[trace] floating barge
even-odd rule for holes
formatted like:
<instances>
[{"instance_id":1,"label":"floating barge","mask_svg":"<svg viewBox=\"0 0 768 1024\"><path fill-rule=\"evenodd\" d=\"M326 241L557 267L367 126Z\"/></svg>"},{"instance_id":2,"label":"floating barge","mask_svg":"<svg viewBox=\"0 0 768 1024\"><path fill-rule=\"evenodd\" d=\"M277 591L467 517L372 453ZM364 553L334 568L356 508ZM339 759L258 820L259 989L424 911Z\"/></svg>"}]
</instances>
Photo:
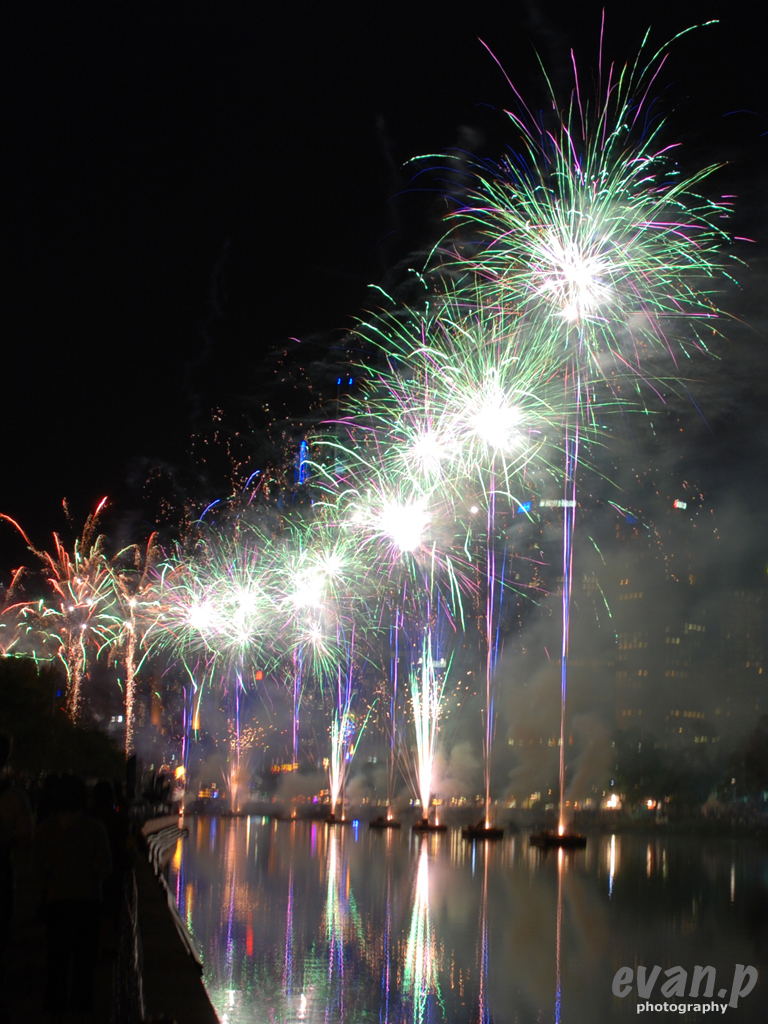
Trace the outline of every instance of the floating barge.
<instances>
[{"instance_id":1,"label":"floating barge","mask_svg":"<svg viewBox=\"0 0 768 1024\"><path fill-rule=\"evenodd\" d=\"M531 834L529 841L530 845L545 849L555 848L574 849L581 849L585 848L587 844L587 837L577 833L565 832L561 834L554 830L545 830L540 832Z\"/></svg>"},{"instance_id":2,"label":"floating barge","mask_svg":"<svg viewBox=\"0 0 768 1024\"><path fill-rule=\"evenodd\" d=\"M413 824L412 831L422 834L433 833L441 833L447 831L447 826L443 824L431 824L427 818L423 818Z\"/></svg>"},{"instance_id":3,"label":"floating barge","mask_svg":"<svg viewBox=\"0 0 768 1024\"><path fill-rule=\"evenodd\" d=\"M505 829L492 826L487 826L483 821L477 824L465 827L461 829L462 838L472 841L476 841L499 840L503 838Z\"/></svg>"},{"instance_id":4,"label":"floating barge","mask_svg":"<svg viewBox=\"0 0 768 1024\"><path fill-rule=\"evenodd\" d=\"M401 829L401 822L393 818L387 818L380 816L371 821L368 828L381 830L388 829Z\"/></svg>"}]
</instances>

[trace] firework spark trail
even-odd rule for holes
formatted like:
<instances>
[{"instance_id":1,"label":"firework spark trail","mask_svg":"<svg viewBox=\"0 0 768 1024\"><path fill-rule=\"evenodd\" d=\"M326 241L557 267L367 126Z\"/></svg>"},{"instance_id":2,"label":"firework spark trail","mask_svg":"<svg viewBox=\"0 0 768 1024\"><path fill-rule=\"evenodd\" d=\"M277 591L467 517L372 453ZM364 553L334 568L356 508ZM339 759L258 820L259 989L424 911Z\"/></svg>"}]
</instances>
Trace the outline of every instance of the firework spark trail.
<instances>
[{"instance_id":1,"label":"firework spark trail","mask_svg":"<svg viewBox=\"0 0 768 1024\"><path fill-rule=\"evenodd\" d=\"M249 700L253 697L253 691L246 687L241 675L238 675L236 685L227 693L227 732L228 740L226 768L222 772L233 812L241 810L240 796L243 780L247 779L250 762L255 747L261 738L261 728L248 723Z\"/></svg>"},{"instance_id":2,"label":"firework spark trail","mask_svg":"<svg viewBox=\"0 0 768 1024\"><path fill-rule=\"evenodd\" d=\"M576 519L577 477L579 450L579 423L577 419L571 436L566 432L566 460L564 480L563 535L563 573L562 596L560 721L559 776L559 812L558 831L561 836L566 830L565 797L565 773L567 686L567 676L570 633L570 608L573 574L573 543ZM577 381L576 392L580 396L580 387Z\"/></svg>"},{"instance_id":3,"label":"firework spark trail","mask_svg":"<svg viewBox=\"0 0 768 1024\"><path fill-rule=\"evenodd\" d=\"M447 672L441 677L437 670L433 649L432 631L428 628L423 639L420 664L410 668L410 688L415 740L415 770L416 794L420 801L424 820L429 816L434 778L434 762L436 753L442 700Z\"/></svg>"},{"instance_id":4,"label":"firework spark trail","mask_svg":"<svg viewBox=\"0 0 768 1024\"><path fill-rule=\"evenodd\" d=\"M331 811L331 815L335 815L344 782L346 778L346 738L350 724L350 709L348 704L344 704L340 711L334 708L330 731L329 784ZM339 812L343 820L343 805ZM341 677L341 668L338 673ZM339 687L341 691L341 680Z\"/></svg>"},{"instance_id":5,"label":"firework spark trail","mask_svg":"<svg viewBox=\"0 0 768 1024\"><path fill-rule=\"evenodd\" d=\"M293 681L292 692L293 702L292 725L292 764L299 765L299 719L304 682L303 661L303 652L299 649L293 654Z\"/></svg>"},{"instance_id":6,"label":"firework spark trail","mask_svg":"<svg viewBox=\"0 0 768 1024\"><path fill-rule=\"evenodd\" d=\"M400 635L404 625L403 620L402 605L395 606L394 617L394 622L390 627L390 713L390 744L387 807L387 817L392 820L395 789L395 774L397 743L398 693L400 649Z\"/></svg>"},{"instance_id":7,"label":"firework spark trail","mask_svg":"<svg viewBox=\"0 0 768 1024\"><path fill-rule=\"evenodd\" d=\"M4 657L15 654L28 654L28 649L24 642L24 636L28 631L21 628L27 609L33 609L36 602L24 599L21 593L21 582L26 571L23 567L14 571L8 588L0 588L0 656ZM37 654L33 646L30 655L37 661Z\"/></svg>"},{"instance_id":8,"label":"firework spark trail","mask_svg":"<svg viewBox=\"0 0 768 1024\"><path fill-rule=\"evenodd\" d=\"M189 683L183 686L184 700L181 759L187 778L189 773L189 757L193 738L197 737L200 727L202 705L206 684L210 684L215 663L212 659L199 656L193 660L181 657L177 661L188 677Z\"/></svg>"},{"instance_id":9,"label":"firework spark trail","mask_svg":"<svg viewBox=\"0 0 768 1024\"><path fill-rule=\"evenodd\" d=\"M369 508L373 514L361 515L359 504L351 516L352 526L364 529L363 538L371 567L389 581L390 625L390 707L391 749L389 801L391 815L394 756L399 746L396 729L401 651L411 658L410 643L401 643L410 636L422 636L422 657L420 667L412 664L407 668L416 742L414 794L421 802L424 816L429 814L433 764L435 755L442 689L435 668L430 627L433 603L439 619L444 618L455 628L453 608L461 618L458 578L454 557L447 558L439 535L426 533L437 506L405 498L398 504L369 498L372 492L380 495L385 487L376 483L377 490L368 488ZM404 485L403 494L412 493L410 480ZM406 770L410 772L410 759L406 758Z\"/></svg>"},{"instance_id":10,"label":"firework spark trail","mask_svg":"<svg viewBox=\"0 0 768 1024\"><path fill-rule=\"evenodd\" d=\"M121 655L125 671L125 748L127 757L135 752L136 702L137 674L151 649L144 644L145 635L156 617L156 605L146 606L145 599L152 585L150 571L160 556L154 532L143 549L138 545L132 545L120 552L110 563L110 567L118 614L110 616L111 625L109 638L113 657ZM129 556L129 563L125 564L125 556Z\"/></svg>"},{"instance_id":11,"label":"firework spark trail","mask_svg":"<svg viewBox=\"0 0 768 1024\"><path fill-rule=\"evenodd\" d=\"M355 640L354 632L346 643L346 657L344 665L340 664L337 669L333 698L332 718L330 728L329 784L331 803L331 816L335 815L337 805L341 800L340 817L344 819L344 790L352 762L372 709L370 706L362 722L358 722L357 708L358 692L354 682L355 666Z\"/></svg>"},{"instance_id":12,"label":"firework spark trail","mask_svg":"<svg viewBox=\"0 0 768 1024\"><path fill-rule=\"evenodd\" d=\"M191 735L194 703L198 687L194 674L189 671L189 685L182 686L183 698L182 737L181 756L180 760L184 770L186 780L189 776L189 757L191 744L190 739Z\"/></svg>"},{"instance_id":13,"label":"firework spark trail","mask_svg":"<svg viewBox=\"0 0 768 1024\"><path fill-rule=\"evenodd\" d=\"M495 722L495 671L498 658L507 553L505 540L500 574L497 563L498 531L497 518L500 502L505 511L517 509L523 471L550 474L552 438L547 435L557 431L564 412L552 402L552 383L537 354L529 356L516 340L521 333L501 319L484 314L449 324L454 347L453 364L460 368L458 379L462 386L452 389L467 482L483 494L486 508L485 538L482 565L485 595L485 670L484 739L485 825L491 827L491 770Z\"/></svg>"},{"instance_id":14,"label":"firework spark trail","mask_svg":"<svg viewBox=\"0 0 768 1024\"><path fill-rule=\"evenodd\" d=\"M232 811L236 813L239 809L238 797L241 780L241 757L244 745L241 718L241 696L246 693L241 671L237 671L235 675L234 692L229 694L228 707L228 727L229 741L228 762L230 766L228 783Z\"/></svg>"},{"instance_id":15,"label":"firework spark trail","mask_svg":"<svg viewBox=\"0 0 768 1024\"><path fill-rule=\"evenodd\" d=\"M486 555L486 686L484 750L485 790L485 820L486 828L491 828L491 760L495 721L494 708L493 680L495 667L494 622L496 574L495 557L495 509L496 499L495 488L491 487L487 509Z\"/></svg>"},{"instance_id":16,"label":"firework spark trail","mask_svg":"<svg viewBox=\"0 0 768 1024\"><path fill-rule=\"evenodd\" d=\"M425 818L429 815L441 706L447 672L446 659L441 656L443 632L454 641L458 631L454 610L441 594L437 585L434 564L428 564L420 581L405 577L401 588L390 595L389 675L390 761L388 799L388 816L392 817L395 763L399 764L415 799L419 801ZM403 673L408 681L407 691L410 696L410 715L414 745L409 753L407 740L408 730L399 726L399 721L408 717L407 709L399 707L399 680ZM420 637L420 643L416 642L412 637ZM452 652L447 659L450 666Z\"/></svg>"}]
</instances>

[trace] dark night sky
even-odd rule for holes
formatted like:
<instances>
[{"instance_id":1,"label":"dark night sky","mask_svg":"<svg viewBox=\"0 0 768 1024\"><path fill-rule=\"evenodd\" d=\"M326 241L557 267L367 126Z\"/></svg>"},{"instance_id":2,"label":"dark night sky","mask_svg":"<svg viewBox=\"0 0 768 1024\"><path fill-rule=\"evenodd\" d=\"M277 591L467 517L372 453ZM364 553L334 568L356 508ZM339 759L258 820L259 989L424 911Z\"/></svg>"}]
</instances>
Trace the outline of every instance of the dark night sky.
<instances>
[{"instance_id":1,"label":"dark night sky","mask_svg":"<svg viewBox=\"0 0 768 1024\"><path fill-rule=\"evenodd\" d=\"M228 404L259 385L261 355L289 337L344 329L369 299L366 287L426 238L436 202L402 165L410 157L468 141L481 155L498 156L505 139L499 108L511 104L510 89L477 38L485 39L532 105L544 100L533 52L537 47L554 81L568 84L569 46L575 46L582 72L595 60L601 3L357 3L151 2L5 2L0 17L3 187L3 445L0 510L20 519L40 539L63 523L59 503L66 496L80 517L107 492L119 507L140 458L182 462L195 426L194 409ZM658 44L683 27L714 17L723 21L677 43L659 82L665 110L691 164L731 160L710 187L738 194L739 231L756 237L746 291L731 298L728 306L755 326L740 376L758 381L752 399L735 390L710 445L714 487L736 487L740 468L751 463L761 479L766 440L760 432L751 451L745 447L766 395L760 282L768 234L768 84L764 28L744 1L608 3L605 52L620 61L633 57L648 24ZM22 557L5 533L0 538L0 566Z\"/></svg>"}]
</instances>

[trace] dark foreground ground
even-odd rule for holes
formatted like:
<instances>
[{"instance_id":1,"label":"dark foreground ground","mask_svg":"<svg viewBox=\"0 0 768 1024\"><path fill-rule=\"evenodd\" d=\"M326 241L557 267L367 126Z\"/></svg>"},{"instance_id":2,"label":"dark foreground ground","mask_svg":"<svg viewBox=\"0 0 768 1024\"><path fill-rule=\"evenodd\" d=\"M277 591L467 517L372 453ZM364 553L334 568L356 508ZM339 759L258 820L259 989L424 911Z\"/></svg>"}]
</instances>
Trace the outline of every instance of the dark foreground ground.
<instances>
[{"instance_id":1,"label":"dark foreground ground","mask_svg":"<svg viewBox=\"0 0 768 1024\"><path fill-rule=\"evenodd\" d=\"M217 1024L217 1019L203 987L199 968L181 942L167 904L167 898L150 865L144 844L140 839L128 881L125 909L118 933L106 936L99 954L96 973L94 1013L86 1018L67 1015L62 1024L168 1024ZM21 865L18 873L14 924L9 959L9 983L7 997L10 1004L10 1024L53 1024L53 1019L43 1011L46 958L45 927L37 908L27 865ZM168 824L169 818L158 819L158 827Z\"/></svg>"},{"instance_id":2,"label":"dark foreground ground","mask_svg":"<svg viewBox=\"0 0 768 1024\"><path fill-rule=\"evenodd\" d=\"M43 1012L46 947L45 927L35 905L28 877L23 873L18 882L16 897L16 911L9 957L9 996L12 1024L50 1024L52 1018ZM105 950L100 952L96 975L95 994L95 1011L90 1020L95 1024L110 1024L112 1010L114 954Z\"/></svg>"}]
</instances>

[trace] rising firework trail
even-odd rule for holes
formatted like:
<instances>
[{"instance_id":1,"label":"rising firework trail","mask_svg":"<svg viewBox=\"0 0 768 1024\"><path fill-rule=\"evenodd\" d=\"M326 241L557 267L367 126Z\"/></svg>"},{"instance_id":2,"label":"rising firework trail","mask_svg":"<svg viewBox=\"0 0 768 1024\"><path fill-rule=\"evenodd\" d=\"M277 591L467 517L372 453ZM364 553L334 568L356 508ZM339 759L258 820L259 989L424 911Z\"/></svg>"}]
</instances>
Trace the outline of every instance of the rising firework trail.
<instances>
[{"instance_id":1,"label":"rising firework trail","mask_svg":"<svg viewBox=\"0 0 768 1024\"><path fill-rule=\"evenodd\" d=\"M421 805L423 818L426 823L429 816L434 782L434 764L437 747L442 700L447 672L441 673L438 665L442 668L445 663L435 657L431 630L427 629L423 641L419 663L411 667L410 680L410 690L415 742L414 788Z\"/></svg>"},{"instance_id":2,"label":"rising firework trail","mask_svg":"<svg viewBox=\"0 0 768 1024\"><path fill-rule=\"evenodd\" d=\"M336 808L340 803L340 820L344 822L344 795L345 787L354 756L371 712L371 705L360 721L358 685L355 676L355 637L353 632L348 640L342 640L346 649L345 663L337 666L335 683L331 685L333 706L330 728L330 753L328 770L331 807L330 822L336 822Z\"/></svg>"},{"instance_id":3,"label":"rising firework trail","mask_svg":"<svg viewBox=\"0 0 768 1024\"><path fill-rule=\"evenodd\" d=\"M390 647L390 695L389 708L390 742L388 773L387 806L387 821L394 821L393 807L395 794L395 773L397 757L398 695L400 651L400 638L403 627L403 617L401 608L397 605L394 610L394 620L391 624L389 641Z\"/></svg>"},{"instance_id":4,"label":"rising firework trail","mask_svg":"<svg viewBox=\"0 0 768 1024\"><path fill-rule=\"evenodd\" d=\"M157 613L157 605L153 602L147 604L146 599L152 584L151 571L160 554L154 532L145 546L133 545L119 553L110 565L116 602L116 614L110 616L111 626L110 642L113 654L121 659L125 672L125 748L127 756L131 756L135 751L137 673L150 650L144 643L145 635L153 623Z\"/></svg>"}]
</instances>

